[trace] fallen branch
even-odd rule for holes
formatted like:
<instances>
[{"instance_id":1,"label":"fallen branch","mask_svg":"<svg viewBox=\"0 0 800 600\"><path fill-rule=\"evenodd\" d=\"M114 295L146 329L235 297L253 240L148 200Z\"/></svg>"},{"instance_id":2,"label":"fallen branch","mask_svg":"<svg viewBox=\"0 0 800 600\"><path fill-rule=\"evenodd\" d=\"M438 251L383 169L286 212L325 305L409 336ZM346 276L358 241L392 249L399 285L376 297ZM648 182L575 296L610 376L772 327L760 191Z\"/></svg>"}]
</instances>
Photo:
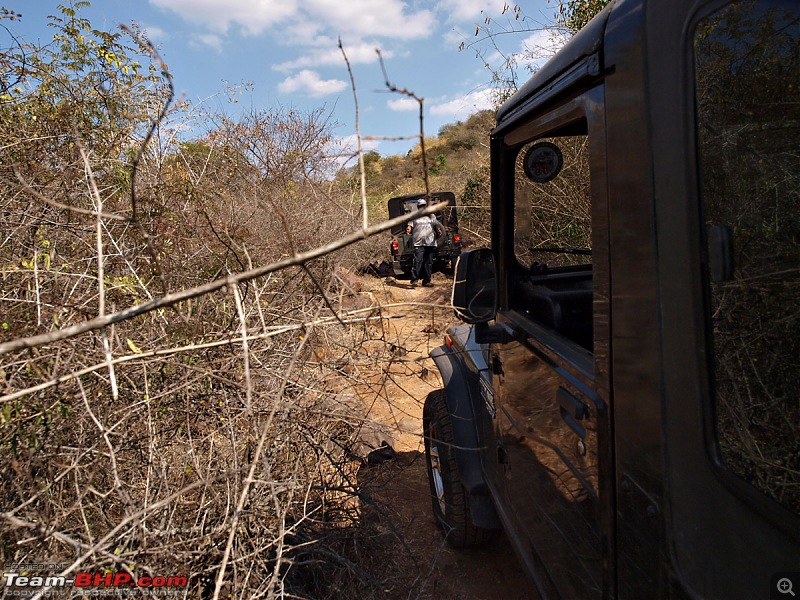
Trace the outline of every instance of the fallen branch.
<instances>
[{"instance_id":1,"label":"fallen branch","mask_svg":"<svg viewBox=\"0 0 800 600\"><path fill-rule=\"evenodd\" d=\"M118 364L193 351L243 343L243 337L228 337L212 342L180 346L121 356L113 359L112 364ZM270 331L260 334L247 336L247 342L271 338L291 331L306 330L312 327L334 324L351 324L396 318L395 316L374 316L370 317L341 320L337 321L332 317L314 322L302 323L291 325L277 326ZM7 402L78 378L82 376L108 367L108 362L102 362L31 387L0 397L0 402ZM373 310L375 308L368 308L360 311Z\"/></svg>"},{"instance_id":2,"label":"fallen branch","mask_svg":"<svg viewBox=\"0 0 800 600\"><path fill-rule=\"evenodd\" d=\"M252 280L289 267L302 265L309 261L326 255L374 235L388 230L397 225L401 225L419 216L432 214L447 207L447 203L443 202L429 206L424 210L397 217L372 226L361 229L328 244L258 268L233 274L196 287L165 295L102 317L98 317L54 332L22 338L0 344L0 355L19 350L32 348L66 339L163 308L244 282Z\"/></svg>"}]
</instances>

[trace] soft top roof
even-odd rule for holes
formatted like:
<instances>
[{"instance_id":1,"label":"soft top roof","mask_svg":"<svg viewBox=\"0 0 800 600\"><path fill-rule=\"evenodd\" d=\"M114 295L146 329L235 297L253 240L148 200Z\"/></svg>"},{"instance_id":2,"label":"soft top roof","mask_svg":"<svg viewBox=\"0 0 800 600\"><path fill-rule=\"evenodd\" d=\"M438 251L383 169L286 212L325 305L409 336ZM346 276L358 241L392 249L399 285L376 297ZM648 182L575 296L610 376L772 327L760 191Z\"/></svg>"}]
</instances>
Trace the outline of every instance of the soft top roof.
<instances>
[{"instance_id":1,"label":"soft top roof","mask_svg":"<svg viewBox=\"0 0 800 600\"><path fill-rule=\"evenodd\" d=\"M613 0L599 13L544 65L512 96L501 106L497 113L497 121L498 125L529 98L550 84L566 71L584 59L589 57L601 50L607 21L615 1Z\"/></svg>"}]
</instances>

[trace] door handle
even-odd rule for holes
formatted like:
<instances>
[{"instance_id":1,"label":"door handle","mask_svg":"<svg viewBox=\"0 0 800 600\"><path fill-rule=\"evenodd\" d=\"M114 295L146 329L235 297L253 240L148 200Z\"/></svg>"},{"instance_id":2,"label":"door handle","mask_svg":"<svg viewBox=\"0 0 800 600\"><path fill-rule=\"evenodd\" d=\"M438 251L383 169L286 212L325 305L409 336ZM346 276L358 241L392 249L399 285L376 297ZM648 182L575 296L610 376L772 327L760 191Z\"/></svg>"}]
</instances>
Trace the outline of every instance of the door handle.
<instances>
[{"instance_id":1,"label":"door handle","mask_svg":"<svg viewBox=\"0 0 800 600\"><path fill-rule=\"evenodd\" d=\"M585 429L578 421L582 421L589 416L588 407L576 397L568 391L560 386L556 395L560 408L560 415L563 421L583 440L586 434Z\"/></svg>"},{"instance_id":2,"label":"door handle","mask_svg":"<svg viewBox=\"0 0 800 600\"><path fill-rule=\"evenodd\" d=\"M578 421L583 420L589 416L588 406L582 402L575 396L563 387L559 387L556 396L560 407L564 411L572 418Z\"/></svg>"}]
</instances>

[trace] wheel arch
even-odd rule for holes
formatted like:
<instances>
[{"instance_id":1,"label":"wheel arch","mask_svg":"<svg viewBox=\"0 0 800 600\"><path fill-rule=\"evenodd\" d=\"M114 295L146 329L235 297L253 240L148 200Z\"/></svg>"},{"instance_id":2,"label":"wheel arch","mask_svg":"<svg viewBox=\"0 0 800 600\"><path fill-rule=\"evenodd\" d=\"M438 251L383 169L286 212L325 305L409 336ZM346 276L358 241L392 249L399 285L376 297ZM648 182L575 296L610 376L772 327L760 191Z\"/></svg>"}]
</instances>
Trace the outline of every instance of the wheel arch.
<instances>
[{"instance_id":1,"label":"wheel arch","mask_svg":"<svg viewBox=\"0 0 800 600\"><path fill-rule=\"evenodd\" d=\"M456 462L461 481L470 496L470 510L473 523L480 527L490 529L501 529L502 525L495 508L482 466L481 448L475 414L472 393L474 386L470 384L476 377L468 371L447 346L440 346L432 350L430 354L442 377L446 400L451 419L455 445Z\"/></svg>"}]
</instances>

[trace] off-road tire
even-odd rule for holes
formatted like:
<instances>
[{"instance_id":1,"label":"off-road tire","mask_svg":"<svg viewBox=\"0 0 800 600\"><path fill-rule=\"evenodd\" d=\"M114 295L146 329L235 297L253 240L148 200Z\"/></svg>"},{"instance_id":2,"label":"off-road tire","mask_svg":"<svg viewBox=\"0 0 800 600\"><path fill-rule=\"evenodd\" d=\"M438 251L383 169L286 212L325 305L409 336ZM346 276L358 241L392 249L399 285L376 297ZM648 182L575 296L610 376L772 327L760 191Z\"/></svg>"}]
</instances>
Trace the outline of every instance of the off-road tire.
<instances>
[{"instance_id":1,"label":"off-road tire","mask_svg":"<svg viewBox=\"0 0 800 600\"><path fill-rule=\"evenodd\" d=\"M434 514L445 535L446 540L452 547L474 547L483 545L495 538L498 532L492 529L486 529L475 526L471 518L469 494L461 482L457 466L451 417L447 407L446 394L443 389L432 391L426 398L423 413L423 420L426 463Z\"/></svg>"}]
</instances>

